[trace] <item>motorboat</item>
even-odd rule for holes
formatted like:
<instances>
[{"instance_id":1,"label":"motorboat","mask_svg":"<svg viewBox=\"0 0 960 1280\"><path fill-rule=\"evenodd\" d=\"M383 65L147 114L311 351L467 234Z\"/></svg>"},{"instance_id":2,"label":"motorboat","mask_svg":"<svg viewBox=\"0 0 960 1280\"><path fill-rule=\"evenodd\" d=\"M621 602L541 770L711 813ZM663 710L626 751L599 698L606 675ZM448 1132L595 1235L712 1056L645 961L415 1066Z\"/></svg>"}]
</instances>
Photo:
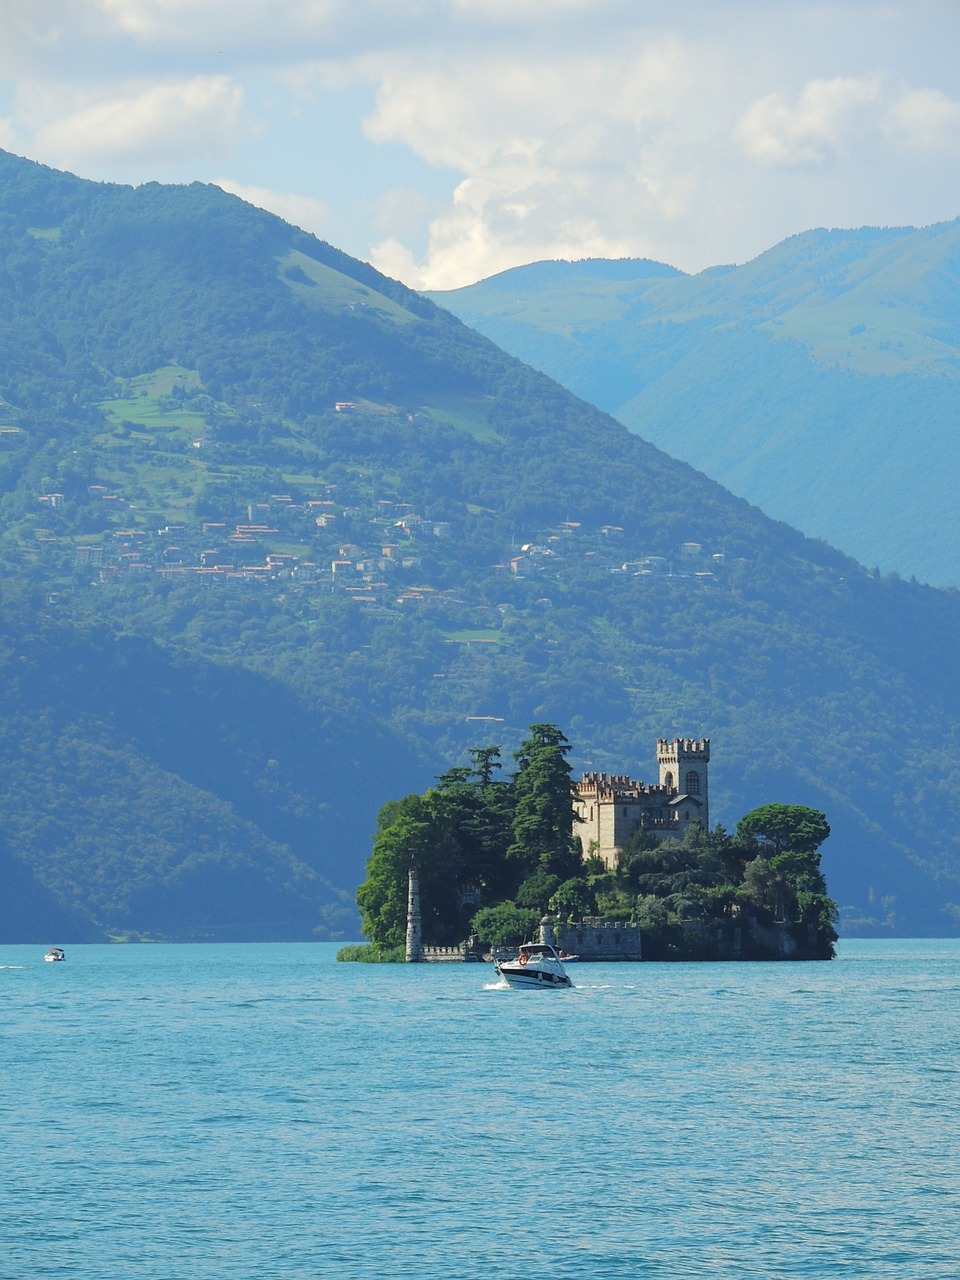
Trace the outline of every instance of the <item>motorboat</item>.
<instances>
[{"instance_id":1,"label":"motorboat","mask_svg":"<svg viewBox=\"0 0 960 1280\"><path fill-rule=\"evenodd\" d=\"M555 948L548 943L522 943L515 958L506 960L497 958L494 962L497 973L511 988L547 988L572 987L572 982L565 970L564 964Z\"/></svg>"},{"instance_id":2,"label":"motorboat","mask_svg":"<svg viewBox=\"0 0 960 1280\"><path fill-rule=\"evenodd\" d=\"M66 958L63 949L58 947L51 947L44 955L44 962L63 962Z\"/></svg>"}]
</instances>

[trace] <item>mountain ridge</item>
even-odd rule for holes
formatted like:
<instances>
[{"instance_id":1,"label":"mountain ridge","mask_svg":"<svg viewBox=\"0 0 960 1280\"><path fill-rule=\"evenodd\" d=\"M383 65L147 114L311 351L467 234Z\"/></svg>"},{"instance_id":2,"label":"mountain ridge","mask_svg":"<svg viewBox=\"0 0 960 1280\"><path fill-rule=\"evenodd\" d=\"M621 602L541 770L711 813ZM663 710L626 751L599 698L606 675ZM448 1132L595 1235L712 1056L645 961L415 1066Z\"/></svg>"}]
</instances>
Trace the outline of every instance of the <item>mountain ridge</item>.
<instances>
[{"instance_id":1,"label":"mountain ridge","mask_svg":"<svg viewBox=\"0 0 960 1280\"><path fill-rule=\"evenodd\" d=\"M960 270L960 220L923 228L866 228L851 232L816 230L792 237L741 266L650 280L645 262L632 282L628 263L619 262L613 283L590 262L551 265L548 286L540 266L513 269L509 303L500 282L429 295L502 345L671 453L691 463L774 516L843 548L864 563L948 586L960 582L949 480L960 466L955 380L960 376L960 313L956 301ZM922 466L923 456L937 457L937 467Z\"/></svg>"},{"instance_id":2,"label":"mountain ridge","mask_svg":"<svg viewBox=\"0 0 960 1280\"><path fill-rule=\"evenodd\" d=\"M256 902L288 903L276 936L342 935L380 807L495 740L507 759L532 722L557 723L574 743L574 767L646 774L657 737L708 736L713 740L712 810L723 823L774 800L825 810L834 833L824 849L824 869L848 931L956 932L960 924L960 863L952 833L960 827L960 663L945 640L960 624L960 596L870 573L848 556L774 520L503 352L428 300L217 188L100 188L0 155L0 582L10 639L3 653L9 721L35 736L7 733L0 819L17 835L0 873L32 882L102 933L205 937L210 929L263 930ZM132 809L151 851L137 865L137 896L122 835ZM100 657L84 657L95 695L63 674L93 627ZM33 787L31 766L46 756L49 785ZM123 786L111 797L110 760L123 760ZM100 855L100 872L85 888L82 867ZM51 810L57 819L52 845L39 824ZM37 679L16 678L49 651ZM170 713L157 708L156 690L168 690ZM95 809L108 840L93 839Z\"/></svg>"}]
</instances>

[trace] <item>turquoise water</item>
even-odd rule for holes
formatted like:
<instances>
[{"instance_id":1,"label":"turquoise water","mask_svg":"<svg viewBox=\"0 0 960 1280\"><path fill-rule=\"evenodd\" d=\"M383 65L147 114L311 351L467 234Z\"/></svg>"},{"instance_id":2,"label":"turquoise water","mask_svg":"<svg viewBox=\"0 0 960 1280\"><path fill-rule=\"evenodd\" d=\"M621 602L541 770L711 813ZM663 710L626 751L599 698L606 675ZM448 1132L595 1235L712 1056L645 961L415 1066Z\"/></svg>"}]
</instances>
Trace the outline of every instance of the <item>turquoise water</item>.
<instances>
[{"instance_id":1,"label":"turquoise water","mask_svg":"<svg viewBox=\"0 0 960 1280\"><path fill-rule=\"evenodd\" d=\"M501 992L484 966L336 966L333 945L70 947L66 965L43 964L41 947L0 947L3 1231L0 1276L73 1280L313 1277L599 1280L642 1277L945 1279L960 1275L958 1052L960 1048L960 942L846 942L834 964L572 966L576 989L565 992Z\"/></svg>"}]
</instances>

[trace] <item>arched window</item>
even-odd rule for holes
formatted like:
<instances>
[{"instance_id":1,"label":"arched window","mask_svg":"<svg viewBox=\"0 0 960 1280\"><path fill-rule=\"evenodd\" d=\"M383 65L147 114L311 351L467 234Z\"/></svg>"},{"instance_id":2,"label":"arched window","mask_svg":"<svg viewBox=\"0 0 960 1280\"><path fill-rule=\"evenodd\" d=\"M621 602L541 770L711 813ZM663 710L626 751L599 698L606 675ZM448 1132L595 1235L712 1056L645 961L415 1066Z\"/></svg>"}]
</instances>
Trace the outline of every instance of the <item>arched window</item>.
<instances>
[{"instance_id":1,"label":"arched window","mask_svg":"<svg viewBox=\"0 0 960 1280\"><path fill-rule=\"evenodd\" d=\"M673 774L669 771L664 774L664 784L667 789L672 790L674 787L674 781Z\"/></svg>"},{"instance_id":2,"label":"arched window","mask_svg":"<svg viewBox=\"0 0 960 1280\"><path fill-rule=\"evenodd\" d=\"M689 795L698 795L700 792L700 783L699 774L695 771L691 770L686 774L685 781L685 792Z\"/></svg>"}]
</instances>

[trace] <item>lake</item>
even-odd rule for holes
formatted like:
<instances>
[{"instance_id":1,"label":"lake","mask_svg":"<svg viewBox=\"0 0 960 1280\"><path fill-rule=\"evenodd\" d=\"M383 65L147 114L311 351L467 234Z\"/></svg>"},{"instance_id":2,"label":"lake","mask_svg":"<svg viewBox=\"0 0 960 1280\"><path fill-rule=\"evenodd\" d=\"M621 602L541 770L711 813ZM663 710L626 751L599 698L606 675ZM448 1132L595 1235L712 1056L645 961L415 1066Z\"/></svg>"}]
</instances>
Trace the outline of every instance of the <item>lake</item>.
<instances>
[{"instance_id":1,"label":"lake","mask_svg":"<svg viewBox=\"0 0 960 1280\"><path fill-rule=\"evenodd\" d=\"M64 965L42 963L43 947L0 947L3 1233L0 1273L11 1280L50 1276L65 1280L334 1277L344 1280L710 1278L737 1280L858 1277L922 1280L960 1275L958 1140L960 1133L960 940L842 942L836 962L799 964L572 965L575 990L548 992L499 990L490 966L338 966L333 944L71 946Z\"/></svg>"}]
</instances>

